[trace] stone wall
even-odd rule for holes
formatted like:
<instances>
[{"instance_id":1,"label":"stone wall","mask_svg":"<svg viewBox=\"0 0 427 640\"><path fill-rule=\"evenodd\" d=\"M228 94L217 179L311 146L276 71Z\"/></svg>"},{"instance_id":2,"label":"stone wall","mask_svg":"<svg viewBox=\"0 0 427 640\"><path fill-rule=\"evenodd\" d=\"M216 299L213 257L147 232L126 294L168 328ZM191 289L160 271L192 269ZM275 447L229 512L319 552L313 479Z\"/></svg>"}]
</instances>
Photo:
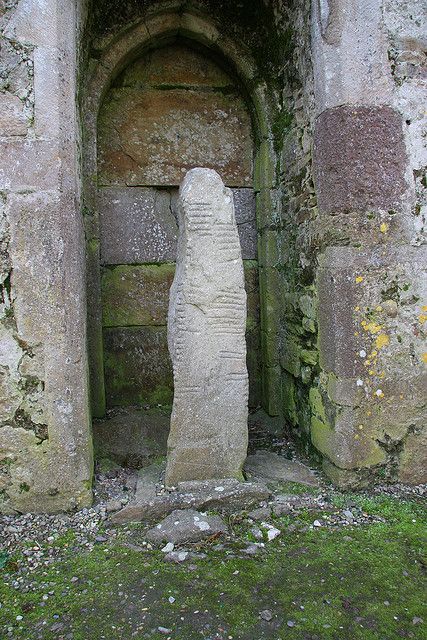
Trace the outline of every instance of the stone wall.
<instances>
[{"instance_id":1,"label":"stone wall","mask_svg":"<svg viewBox=\"0 0 427 640\"><path fill-rule=\"evenodd\" d=\"M168 401L172 395L164 334L166 291L175 249L176 224L173 215L176 187L183 172L190 166L202 165L215 167L234 192L245 262L247 287L250 298L247 336L252 406L262 403L269 410L274 388L280 387L280 372L264 355L278 351L278 324L271 304L258 308L258 266L262 298L272 300L277 282L269 274L277 267L257 264L257 255L252 184L255 190L259 250L264 259L269 251L264 249L274 209L273 183L277 184L271 114L276 110L276 61L280 44L276 36L267 38L272 21L272 11L262 3L239 7L225 3L196 2L189 3L175 2L119 3L94 3L85 38L88 49L92 46L93 59L87 58L87 95L81 106L86 122L85 206L88 249L90 360L92 371L92 404L94 415L103 415L106 403ZM126 284L134 267L141 276L143 265L147 286L153 277L159 284L159 313L151 320L145 312L144 324L120 327L106 308L112 298L108 291L115 273ZM141 379L136 386L128 382L143 365L146 370L152 362L155 375L154 385L147 379ZM193 56L168 52L169 47L192 46ZM100 114L97 142L93 114L99 109L101 97L104 101ZM128 221L117 235L117 222L121 219ZM144 60L145 47L157 51ZM156 364L150 357L155 358L159 346L161 359ZM260 315L264 330L260 349ZM120 314L123 322L125 314L131 322L132 311ZM97 146L100 173L94 161ZM129 255L125 256L119 247L126 245ZM136 204L133 213L129 205L133 198ZM140 225L142 210L147 219ZM138 353L149 361L138 360ZM99 192L92 187L99 182ZM98 273L101 262L104 274ZM162 269L153 267L164 262Z\"/></svg>"},{"instance_id":2,"label":"stone wall","mask_svg":"<svg viewBox=\"0 0 427 640\"><path fill-rule=\"evenodd\" d=\"M151 51L130 64L114 81L105 97L98 120L98 207L100 222L103 340L106 407L128 404L171 404L173 393L172 374L166 339L166 326L169 290L173 278L176 255L177 229L176 213L177 189L186 170L194 166L215 168L233 189L250 298L247 341L251 383L251 406L260 404L260 349L256 214L252 180L253 145L251 120L244 101L234 81L203 52L178 43Z\"/></svg>"},{"instance_id":3,"label":"stone wall","mask_svg":"<svg viewBox=\"0 0 427 640\"><path fill-rule=\"evenodd\" d=\"M75 105L76 52L73 31L78 21L74 2L22 0L2 3L1 15L0 130L1 142L0 165L1 216L0 229L1 262L0 351L0 511L58 511L90 503L92 466L86 367L84 270L83 265L83 232L78 204L79 195L77 153L79 134Z\"/></svg>"},{"instance_id":4,"label":"stone wall","mask_svg":"<svg viewBox=\"0 0 427 640\"><path fill-rule=\"evenodd\" d=\"M319 372L310 391L312 443L324 456L324 468L336 482L345 485L367 484L375 479L399 479L412 482L425 480L426 465L425 404L425 353L426 255L422 243L425 170L425 113L425 45L422 34L421 3L369 1L363 2L314 2L312 23L316 110L314 141L314 169L319 213L311 228L319 247L316 283L319 314Z\"/></svg>"}]
</instances>

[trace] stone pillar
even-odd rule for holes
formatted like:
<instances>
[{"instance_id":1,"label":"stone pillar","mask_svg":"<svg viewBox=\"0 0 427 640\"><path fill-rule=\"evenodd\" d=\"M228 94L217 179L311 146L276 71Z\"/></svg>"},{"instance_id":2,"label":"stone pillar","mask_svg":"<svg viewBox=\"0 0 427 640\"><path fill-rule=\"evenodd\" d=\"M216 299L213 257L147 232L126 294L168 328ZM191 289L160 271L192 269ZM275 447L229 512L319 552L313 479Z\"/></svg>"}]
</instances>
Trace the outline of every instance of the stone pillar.
<instances>
[{"instance_id":1,"label":"stone pillar","mask_svg":"<svg viewBox=\"0 0 427 640\"><path fill-rule=\"evenodd\" d=\"M248 381L245 338L246 302L242 259L231 190L225 188L218 174L214 170L196 168L188 172L180 188L179 209L179 236L176 275L171 289L168 325L168 338L174 373L174 399L168 448L166 483L170 486L185 480L242 477L242 468L246 455L248 439Z\"/></svg>"},{"instance_id":2,"label":"stone pillar","mask_svg":"<svg viewBox=\"0 0 427 640\"><path fill-rule=\"evenodd\" d=\"M19 0L3 15L4 37L2 48L5 58L6 71L10 71L5 96L10 117L1 120L0 185L5 205L0 232L2 244L2 303L0 313L0 365L2 384L0 390L0 511L60 511L87 505L91 502L92 457L88 395L86 343L86 307L84 261L84 237L79 201L79 176L78 155L79 129L76 110L76 96L78 9L81 5L73 0Z\"/></svg>"},{"instance_id":3,"label":"stone pillar","mask_svg":"<svg viewBox=\"0 0 427 640\"><path fill-rule=\"evenodd\" d=\"M320 363L320 373L310 392L312 414L311 441L324 456L324 467L331 478L341 485L367 484L377 477L421 482L426 441L423 410L425 403L425 354L422 325L426 256L416 239L416 208L414 200L414 178L411 174L404 114L396 102L397 87L388 55L388 42L383 20L384 2L380 0L313 0L312 44L315 81L316 114L313 159L318 212L313 231L319 248L317 279Z\"/></svg>"}]
</instances>

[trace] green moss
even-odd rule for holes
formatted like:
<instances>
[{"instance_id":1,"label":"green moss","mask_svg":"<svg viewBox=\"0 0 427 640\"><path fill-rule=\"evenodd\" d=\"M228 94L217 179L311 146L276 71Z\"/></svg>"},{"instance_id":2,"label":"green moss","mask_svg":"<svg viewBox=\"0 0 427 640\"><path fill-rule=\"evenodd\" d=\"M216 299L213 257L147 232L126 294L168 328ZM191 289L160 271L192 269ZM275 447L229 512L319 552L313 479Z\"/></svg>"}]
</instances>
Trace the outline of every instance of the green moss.
<instances>
[{"instance_id":1,"label":"green moss","mask_svg":"<svg viewBox=\"0 0 427 640\"><path fill-rule=\"evenodd\" d=\"M97 545L89 552L77 550L72 531L53 543L61 552L59 561L49 566L41 565L30 572L31 590L15 589L12 582L22 575L27 561L21 550L6 558L0 590L0 632L12 627L12 637L21 640L55 640L59 633L74 640L131 638L160 640L163 636L157 627L168 627L174 640L195 640L206 635L247 640L258 638L304 638L374 640L409 637L421 640L424 636L424 623L419 624L417 619L425 617L425 567L426 526L425 509L417 502L352 494L345 496L332 496L332 505L339 509L352 505L373 516L380 516L385 521L364 527L306 529L320 514L304 510L291 521L287 515L274 521L283 534L252 559L239 553L251 538L249 527L243 524L234 526L237 537L227 551L217 551L208 544L200 546L208 557L192 560L191 564L175 565L164 562L162 552L143 552L128 547L125 539ZM261 621L259 614L264 609L272 610L272 622ZM141 524L130 528L132 539L142 535ZM289 524L298 530L287 531Z\"/></svg>"}]
</instances>

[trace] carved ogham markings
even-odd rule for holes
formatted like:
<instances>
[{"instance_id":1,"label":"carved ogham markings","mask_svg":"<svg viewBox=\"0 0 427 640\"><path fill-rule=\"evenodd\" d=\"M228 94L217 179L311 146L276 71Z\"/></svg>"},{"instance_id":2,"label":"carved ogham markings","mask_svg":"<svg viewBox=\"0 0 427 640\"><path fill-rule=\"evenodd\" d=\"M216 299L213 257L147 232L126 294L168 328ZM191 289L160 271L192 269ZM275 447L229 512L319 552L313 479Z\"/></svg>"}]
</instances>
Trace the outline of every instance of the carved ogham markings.
<instances>
[{"instance_id":1,"label":"carved ogham markings","mask_svg":"<svg viewBox=\"0 0 427 640\"><path fill-rule=\"evenodd\" d=\"M245 335L246 313L246 298L240 247L231 192L224 187L218 174L211 170L194 169L188 173L180 189L179 212L179 229L180 233L176 275L172 286L168 327L174 371L175 391L170 434L168 442L167 484L172 485L184 480L231 477L240 477L247 446L247 414L248 382Z\"/></svg>"}]
</instances>

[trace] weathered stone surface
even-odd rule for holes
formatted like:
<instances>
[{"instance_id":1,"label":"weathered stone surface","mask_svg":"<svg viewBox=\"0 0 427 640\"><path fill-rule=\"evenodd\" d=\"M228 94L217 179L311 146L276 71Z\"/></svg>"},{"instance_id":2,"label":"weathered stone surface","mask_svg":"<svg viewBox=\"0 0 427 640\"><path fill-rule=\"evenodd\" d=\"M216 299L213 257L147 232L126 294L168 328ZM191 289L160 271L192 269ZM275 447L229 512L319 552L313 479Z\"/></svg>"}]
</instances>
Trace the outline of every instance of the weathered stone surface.
<instances>
[{"instance_id":1,"label":"weathered stone surface","mask_svg":"<svg viewBox=\"0 0 427 640\"><path fill-rule=\"evenodd\" d=\"M168 190L142 187L105 187L98 190L98 206L100 218L101 260L104 265L133 264L152 262L176 261L177 237L178 230L176 221L177 211L177 189ZM243 259L252 260L257 258L257 235L255 209L255 198L253 189L233 189L236 220L238 227Z\"/></svg>"},{"instance_id":2,"label":"weathered stone surface","mask_svg":"<svg viewBox=\"0 0 427 640\"><path fill-rule=\"evenodd\" d=\"M101 260L103 264L134 264L139 263L172 261L176 260L177 224L171 209L171 197L168 191L144 188L103 188L98 190L98 207L100 218Z\"/></svg>"},{"instance_id":3,"label":"weathered stone surface","mask_svg":"<svg viewBox=\"0 0 427 640\"><path fill-rule=\"evenodd\" d=\"M247 457L244 468L249 478L255 478L266 481L270 480L286 482L291 481L316 486L318 485L318 480L312 471L307 467L301 463L293 460L289 460L279 455L269 451L261 450Z\"/></svg>"},{"instance_id":4,"label":"weathered stone surface","mask_svg":"<svg viewBox=\"0 0 427 640\"><path fill-rule=\"evenodd\" d=\"M192 542L197 542L204 539L221 534L226 533L227 528L223 520L218 516L208 516L192 509L185 510L175 510L154 528L149 530L146 534L146 539L154 544L158 544L170 542L176 545Z\"/></svg>"},{"instance_id":5,"label":"weathered stone surface","mask_svg":"<svg viewBox=\"0 0 427 640\"><path fill-rule=\"evenodd\" d=\"M104 419L95 420L93 424L93 434L95 454L97 458L109 458L122 464L136 467L146 464L150 458L166 455L166 447L170 424L169 412L149 411L141 409L130 408L118 410Z\"/></svg>"},{"instance_id":6,"label":"weathered stone surface","mask_svg":"<svg viewBox=\"0 0 427 640\"><path fill-rule=\"evenodd\" d=\"M142 325L166 325L169 300L169 292L175 272L175 266L171 264L157 265L121 265L104 269L102 275L102 318L104 327L118 327Z\"/></svg>"},{"instance_id":7,"label":"weathered stone surface","mask_svg":"<svg viewBox=\"0 0 427 640\"><path fill-rule=\"evenodd\" d=\"M173 390L172 368L167 348L166 327L125 327L104 329L105 386L108 406L119 406L137 404L170 404L172 400Z\"/></svg>"},{"instance_id":8,"label":"weathered stone surface","mask_svg":"<svg viewBox=\"0 0 427 640\"><path fill-rule=\"evenodd\" d=\"M125 185L135 186L162 185L166 186L179 185L186 171L195 166L206 166L216 169L229 186L250 186L252 181L252 143L250 118L243 101L229 80L231 91L224 91L224 74L208 59L201 63L200 54L196 54L196 61L191 65L191 50L180 61L179 81L169 83L166 78L178 75L170 67L177 65L172 55L163 51L161 60L152 65L158 52L149 53L151 61L151 71L143 72L145 58L133 64L110 90L100 112L99 143L99 178L102 185ZM189 78L185 79L184 67L189 66ZM160 81L159 74L161 67L165 80ZM219 76L220 87L216 84Z\"/></svg>"},{"instance_id":9,"label":"weathered stone surface","mask_svg":"<svg viewBox=\"0 0 427 640\"><path fill-rule=\"evenodd\" d=\"M9 93L0 93L0 136L23 136L27 134L27 120L25 116L23 104L19 98Z\"/></svg>"},{"instance_id":10,"label":"weathered stone surface","mask_svg":"<svg viewBox=\"0 0 427 640\"><path fill-rule=\"evenodd\" d=\"M205 481L183 482L178 484L177 490L169 492L158 492L155 480L142 476L138 482L136 493L134 499L120 511L112 516L112 521L116 523L122 523L144 521L151 522L167 515L175 509L195 508L205 510L217 510L224 513L232 513L251 508L258 505L269 497L270 493L266 485L260 482L243 482L233 479L220 479Z\"/></svg>"},{"instance_id":11,"label":"weathered stone surface","mask_svg":"<svg viewBox=\"0 0 427 640\"><path fill-rule=\"evenodd\" d=\"M246 297L240 247L235 220L231 192L225 188L217 172L206 169L192 169L186 176L180 190L179 224L180 232L176 273L171 291L168 325L168 342L174 369L175 392L168 446L167 485L173 485L180 481L224 477L240 477L247 447L248 379L246 364L246 345L244 337L246 317Z\"/></svg>"},{"instance_id":12,"label":"weathered stone surface","mask_svg":"<svg viewBox=\"0 0 427 640\"><path fill-rule=\"evenodd\" d=\"M399 481L409 484L421 484L427 482L427 435L425 432L425 424L420 426L420 430L416 433L411 433L406 437L399 461Z\"/></svg>"},{"instance_id":13,"label":"weathered stone surface","mask_svg":"<svg viewBox=\"0 0 427 640\"><path fill-rule=\"evenodd\" d=\"M235 209L235 216L241 245L242 257L245 260L256 260L258 252L257 245L258 240L256 218L256 206L255 193L253 189L244 188L238 189L232 189Z\"/></svg>"},{"instance_id":14,"label":"weathered stone surface","mask_svg":"<svg viewBox=\"0 0 427 640\"><path fill-rule=\"evenodd\" d=\"M327 213L343 213L353 210L368 210L372 208L391 209L398 205L407 187L404 179L407 160L403 133L401 116L389 107L357 107L343 106L328 110L319 116L316 122L314 141L314 163L319 211Z\"/></svg>"},{"instance_id":15,"label":"weathered stone surface","mask_svg":"<svg viewBox=\"0 0 427 640\"><path fill-rule=\"evenodd\" d=\"M149 52L144 56L125 69L119 81L121 87L130 87L150 85L160 87L167 87L173 85L179 85L191 88L196 86L219 87L229 87L231 83L230 77L202 53L178 43L163 48L159 48Z\"/></svg>"}]
</instances>

